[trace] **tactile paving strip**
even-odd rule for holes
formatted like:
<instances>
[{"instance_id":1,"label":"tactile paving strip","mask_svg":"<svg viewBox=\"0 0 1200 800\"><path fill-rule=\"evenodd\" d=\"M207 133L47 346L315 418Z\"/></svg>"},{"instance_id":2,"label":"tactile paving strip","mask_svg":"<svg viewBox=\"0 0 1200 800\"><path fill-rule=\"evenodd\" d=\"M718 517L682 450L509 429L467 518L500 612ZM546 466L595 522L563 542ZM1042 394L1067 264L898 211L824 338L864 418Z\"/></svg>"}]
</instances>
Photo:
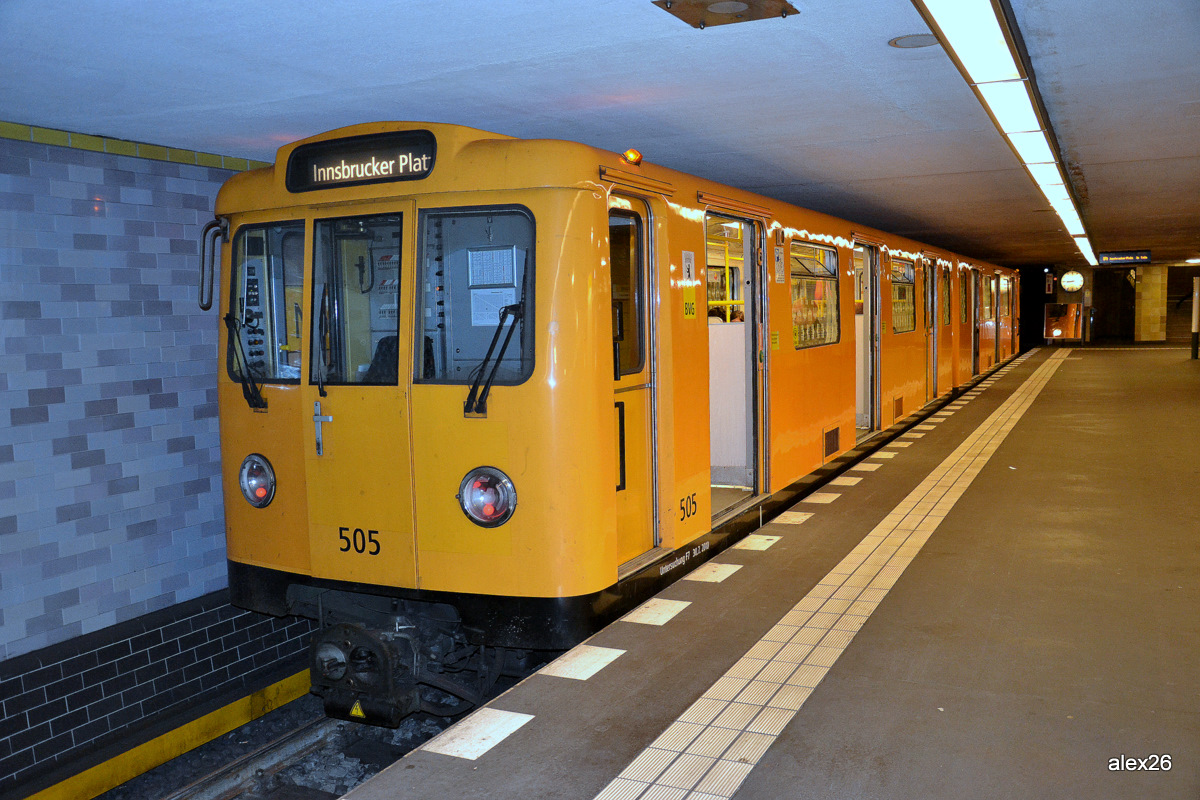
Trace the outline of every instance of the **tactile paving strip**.
<instances>
[{"instance_id":1,"label":"tactile paving strip","mask_svg":"<svg viewBox=\"0 0 1200 800\"><path fill-rule=\"evenodd\" d=\"M760 641L611 782L594 800L646 800L650 798L701 799L731 798L750 771L806 700L913 559L1036 398L1070 351L1056 352L912 492Z\"/></svg>"}]
</instances>

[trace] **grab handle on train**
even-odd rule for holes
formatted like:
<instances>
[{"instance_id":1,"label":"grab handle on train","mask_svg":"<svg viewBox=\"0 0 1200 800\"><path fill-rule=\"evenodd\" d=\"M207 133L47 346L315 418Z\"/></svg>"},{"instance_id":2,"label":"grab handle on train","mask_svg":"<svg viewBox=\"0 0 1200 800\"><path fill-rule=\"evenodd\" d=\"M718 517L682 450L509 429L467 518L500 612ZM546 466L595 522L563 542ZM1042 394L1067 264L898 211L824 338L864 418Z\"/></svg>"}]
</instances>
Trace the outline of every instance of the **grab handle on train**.
<instances>
[{"instance_id":1,"label":"grab handle on train","mask_svg":"<svg viewBox=\"0 0 1200 800\"><path fill-rule=\"evenodd\" d=\"M218 251L216 241L219 234L223 243L228 243L229 239L228 219L223 218L215 218L206 224L202 232L201 239L199 293L199 306L204 312L212 308L213 290L216 268L216 255Z\"/></svg>"}]
</instances>

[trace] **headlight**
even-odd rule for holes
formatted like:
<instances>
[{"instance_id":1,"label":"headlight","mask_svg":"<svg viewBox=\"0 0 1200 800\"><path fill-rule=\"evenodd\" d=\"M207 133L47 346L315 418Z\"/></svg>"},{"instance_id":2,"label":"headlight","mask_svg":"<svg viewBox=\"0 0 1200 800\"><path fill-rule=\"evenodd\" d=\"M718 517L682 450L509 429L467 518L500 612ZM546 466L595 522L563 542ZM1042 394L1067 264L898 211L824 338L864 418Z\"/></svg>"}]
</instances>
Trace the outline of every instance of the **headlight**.
<instances>
[{"instance_id":1,"label":"headlight","mask_svg":"<svg viewBox=\"0 0 1200 800\"><path fill-rule=\"evenodd\" d=\"M482 527L496 527L507 521L513 514L517 501L515 489L511 480L500 470L490 467L481 467L473 470L466 475L461 483L457 498L469 519Z\"/></svg>"},{"instance_id":2,"label":"headlight","mask_svg":"<svg viewBox=\"0 0 1200 800\"><path fill-rule=\"evenodd\" d=\"M273 469L266 458L258 454L250 454L242 463L239 474L239 485L244 496L251 505L257 508L264 508L271 502L275 494L276 482Z\"/></svg>"}]
</instances>

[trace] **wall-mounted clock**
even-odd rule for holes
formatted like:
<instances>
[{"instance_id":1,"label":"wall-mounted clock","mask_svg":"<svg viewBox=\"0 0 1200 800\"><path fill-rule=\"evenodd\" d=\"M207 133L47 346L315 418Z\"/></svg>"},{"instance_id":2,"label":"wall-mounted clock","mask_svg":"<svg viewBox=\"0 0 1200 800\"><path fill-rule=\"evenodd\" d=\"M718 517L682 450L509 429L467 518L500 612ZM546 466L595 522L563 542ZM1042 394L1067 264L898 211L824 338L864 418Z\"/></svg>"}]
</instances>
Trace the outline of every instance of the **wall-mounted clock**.
<instances>
[{"instance_id":1,"label":"wall-mounted clock","mask_svg":"<svg viewBox=\"0 0 1200 800\"><path fill-rule=\"evenodd\" d=\"M1063 274L1060 279L1060 284L1063 290L1067 292L1075 292L1082 288L1084 284L1084 277L1080 272L1072 270Z\"/></svg>"}]
</instances>

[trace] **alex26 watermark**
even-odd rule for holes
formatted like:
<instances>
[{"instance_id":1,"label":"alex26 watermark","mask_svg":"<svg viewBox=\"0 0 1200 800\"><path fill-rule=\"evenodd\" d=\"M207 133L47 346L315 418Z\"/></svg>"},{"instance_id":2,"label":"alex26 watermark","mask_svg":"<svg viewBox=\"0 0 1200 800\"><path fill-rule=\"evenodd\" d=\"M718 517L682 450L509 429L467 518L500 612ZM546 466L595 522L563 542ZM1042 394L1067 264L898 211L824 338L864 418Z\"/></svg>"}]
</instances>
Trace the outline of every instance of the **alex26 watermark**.
<instances>
[{"instance_id":1,"label":"alex26 watermark","mask_svg":"<svg viewBox=\"0 0 1200 800\"><path fill-rule=\"evenodd\" d=\"M1144 758L1131 757L1123 755L1109 759L1108 766L1109 771L1170 771L1172 767L1172 756L1168 754L1151 754Z\"/></svg>"}]
</instances>

